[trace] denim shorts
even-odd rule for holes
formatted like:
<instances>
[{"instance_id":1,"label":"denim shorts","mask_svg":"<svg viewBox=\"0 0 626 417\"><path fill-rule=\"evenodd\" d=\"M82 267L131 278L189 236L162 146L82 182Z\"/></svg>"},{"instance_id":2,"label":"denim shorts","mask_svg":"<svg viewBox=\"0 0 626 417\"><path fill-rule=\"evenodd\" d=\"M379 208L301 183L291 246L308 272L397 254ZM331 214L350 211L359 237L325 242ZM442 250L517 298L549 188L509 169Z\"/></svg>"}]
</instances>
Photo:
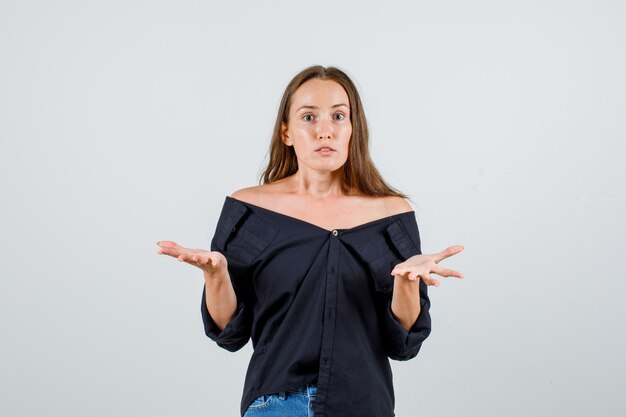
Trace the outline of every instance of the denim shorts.
<instances>
[{"instance_id":1,"label":"denim shorts","mask_svg":"<svg viewBox=\"0 0 626 417\"><path fill-rule=\"evenodd\" d=\"M243 416L244 417L313 417L313 403L315 400L317 392L316 384L308 383L300 387L277 393L257 397L249 406Z\"/></svg>"}]
</instances>

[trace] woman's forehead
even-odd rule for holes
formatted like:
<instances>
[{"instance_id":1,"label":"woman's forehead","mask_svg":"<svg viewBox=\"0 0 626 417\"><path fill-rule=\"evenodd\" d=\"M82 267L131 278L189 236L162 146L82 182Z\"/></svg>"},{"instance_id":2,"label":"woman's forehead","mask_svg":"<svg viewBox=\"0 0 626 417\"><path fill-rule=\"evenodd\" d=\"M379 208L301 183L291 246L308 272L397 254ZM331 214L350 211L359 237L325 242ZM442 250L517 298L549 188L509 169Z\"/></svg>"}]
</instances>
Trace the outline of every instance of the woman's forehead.
<instances>
[{"instance_id":1,"label":"woman's forehead","mask_svg":"<svg viewBox=\"0 0 626 417\"><path fill-rule=\"evenodd\" d=\"M311 79L304 83L297 89L292 98L292 104L295 111L302 106L313 107L332 107L341 104L343 104L349 107L349 101L347 93L340 84L332 80Z\"/></svg>"}]
</instances>

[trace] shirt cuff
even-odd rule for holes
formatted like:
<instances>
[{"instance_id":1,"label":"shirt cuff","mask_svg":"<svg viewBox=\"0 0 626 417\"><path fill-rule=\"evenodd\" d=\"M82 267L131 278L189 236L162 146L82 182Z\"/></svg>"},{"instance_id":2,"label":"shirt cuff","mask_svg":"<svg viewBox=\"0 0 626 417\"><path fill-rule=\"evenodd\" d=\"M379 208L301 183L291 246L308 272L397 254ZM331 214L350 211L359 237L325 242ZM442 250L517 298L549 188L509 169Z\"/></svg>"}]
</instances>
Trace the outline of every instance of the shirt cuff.
<instances>
[{"instance_id":1,"label":"shirt cuff","mask_svg":"<svg viewBox=\"0 0 626 417\"><path fill-rule=\"evenodd\" d=\"M246 344L250 337L249 328L249 323L246 306L242 302L238 302L237 309L234 316L221 331L211 316L206 305L206 285L203 289L202 297L201 310L205 333L210 339L216 342L218 346L232 352L239 350Z\"/></svg>"},{"instance_id":2,"label":"shirt cuff","mask_svg":"<svg viewBox=\"0 0 626 417\"><path fill-rule=\"evenodd\" d=\"M388 355L391 359L400 360L408 360L414 358L418 353L421 347L422 342L428 337L431 331L431 318L429 312L429 302L421 297L421 310L415 322L408 331L403 327L393 315L391 308L391 300L387 301L384 320L387 334L387 339L389 350Z\"/></svg>"}]
</instances>

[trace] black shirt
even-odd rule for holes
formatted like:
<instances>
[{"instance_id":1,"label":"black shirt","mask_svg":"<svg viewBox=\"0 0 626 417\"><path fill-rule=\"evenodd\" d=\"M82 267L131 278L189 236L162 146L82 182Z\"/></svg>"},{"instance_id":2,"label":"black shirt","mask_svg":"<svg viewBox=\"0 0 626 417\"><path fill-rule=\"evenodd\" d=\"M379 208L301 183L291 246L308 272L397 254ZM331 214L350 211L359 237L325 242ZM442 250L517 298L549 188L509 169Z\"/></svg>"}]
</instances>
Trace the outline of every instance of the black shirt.
<instances>
[{"instance_id":1,"label":"black shirt","mask_svg":"<svg viewBox=\"0 0 626 417\"><path fill-rule=\"evenodd\" d=\"M227 196L211 244L211 251L220 251L228 260L228 269L238 302L234 317L221 332L208 313L203 289L201 309L206 335L224 349L236 352L251 339L254 351L246 375L241 404L241 416L256 397L280 392L312 382L317 382L317 395L314 405L315 417L394 417L394 393L389 359L407 360L415 357L431 330L427 286L420 280L421 312L408 333L392 315L390 308L394 277L390 273L394 266L412 256L421 253L419 234L414 211L391 215L347 229L328 230L308 222Z\"/></svg>"}]
</instances>

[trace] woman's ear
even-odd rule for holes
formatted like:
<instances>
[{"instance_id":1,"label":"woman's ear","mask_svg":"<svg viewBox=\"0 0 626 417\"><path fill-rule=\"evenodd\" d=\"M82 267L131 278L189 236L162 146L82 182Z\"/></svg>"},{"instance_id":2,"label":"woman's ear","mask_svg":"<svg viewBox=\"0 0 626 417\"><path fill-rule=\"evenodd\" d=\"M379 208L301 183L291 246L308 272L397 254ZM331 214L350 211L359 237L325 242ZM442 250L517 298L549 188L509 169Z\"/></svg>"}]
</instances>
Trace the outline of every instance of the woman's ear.
<instances>
[{"instance_id":1,"label":"woman's ear","mask_svg":"<svg viewBox=\"0 0 626 417\"><path fill-rule=\"evenodd\" d=\"M286 123L284 122L282 122L281 127L281 136L283 143L284 143L288 146L292 146L292 142L287 133L288 131L288 127Z\"/></svg>"}]
</instances>

